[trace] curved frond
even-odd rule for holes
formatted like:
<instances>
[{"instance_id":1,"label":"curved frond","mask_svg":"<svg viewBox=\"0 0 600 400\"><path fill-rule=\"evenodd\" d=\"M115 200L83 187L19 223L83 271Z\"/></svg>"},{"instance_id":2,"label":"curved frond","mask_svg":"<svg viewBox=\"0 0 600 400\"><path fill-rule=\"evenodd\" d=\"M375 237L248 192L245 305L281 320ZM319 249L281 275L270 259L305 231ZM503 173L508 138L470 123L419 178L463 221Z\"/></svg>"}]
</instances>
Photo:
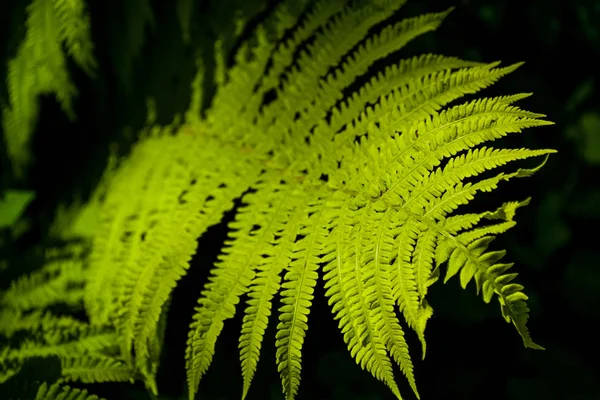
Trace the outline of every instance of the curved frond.
<instances>
[{"instance_id":1,"label":"curved frond","mask_svg":"<svg viewBox=\"0 0 600 400\"><path fill-rule=\"evenodd\" d=\"M48 261L40 271L19 279L0 296L0 334L13 341L19 331L31 334L20 345L0 349L1 380L13 376L30 356L58 356L62 365L62 380L89 382L140 380L157 396L156 378L171 294L190 266L200 238L238 204L225 245L200 293L190 327L185 356L189 399L193 399L213 359L217 341L227 321L244 306L239 346L244 399L255 375L274 302L279 302L275 341L277 367L286 400L297 398L301 381L304 344L316 286L321 276L330 308L353 360L402 399L393 371L396 363L415 394L419 397L403 323L415 332L426 355L425 329L434 311L427 299L429 288L438 281L446 264L445 281L457 274L463 289L472 279L486 302L497 296L505 320L514 324L526 347L540 348L529 335L527 298L500 250L487 249L493 238L516 226L516 210L530 201L505 202L494 211L471 213L462 209L481 193L495 190L503 181L530 176L544 166L509 168L509 164L555 153L550 149L508 149L488 143L525 129L550 125L544 115L527 111L515 104L529 93L458 100L479 93L522 65L473 62L443 55L427 54L403 59L384 69L379 66L418 36L436 30L452 9L401 20L394 15L405 1L389 0L282 0L229 57L224 36L214 42L215 61L197 58L198 68L184 125L153 126L157 111L150 107L147 126L129 154L117 162L113 158L87 210L93 225L70 229L93 246L89 254ZM15 59L9 61L9 108L3 111L11 159L26 159L22 151L37 116L36 95L54 92L66 111L70 110L75 90L67 76L62 44L81 67L89 71L94 65L86 17L80 0L33 0L28 10L27 36ZM138 0L142 16L124 44L140 48L146 24L154 20L147 0ZM46 308L60 302L85 309L90 323L49 313ZM215 94L207 108L202 105L207 68L214 61ZM234 21L237 37L248 21L241 16ZM189 21L180 13L184 35L188 35ZM72 220L83 224L85 206ZM56 229L62 237L70 232L63 224ZM179 1L179 9L189 9L190 2Z\"/></svg>"},{"instance_id":2,"label":"curved frond","mask_svg":"<svg viewBox=\"0 0 600 400\"><path fill-rule=\"evenodd\" d=\"M221 88L207 116L209 135L223 133L225 142L238 141L243 150L257 154L264 171L241 207L224 254L202 293L189 337L186 356L191 399L211 360L224 320L232 318L241 295L249 294L240 340L244 399L256 370L274 299L279 292L282 303L276 337L276 357L286 399L295 399L300 382L303 347L315 285L322 272L329 304L353 359L401 398L393 375L392 360L397 363L418 397L409 349L396 310L416 333L426 354L425 328L434 311L426 299L429 287L439 280L441 264L448 263L447 278L460 272L462 287L473 277L487 302L493 292L499 296L504 316L514 323L525 342L534 347L525 326L528 310L520 286L510 283L515 274L505 274L506 264L496 264L503 252L480 253L481 241L514 227L514 211L528 201L507 203L492 213L458 214L459 207L468 204L478 192L494 190L502 181L530 176L542 166L479 176L509 163L550 154L555 150L499 149L486 144L529 127L549 125L544 115L526 111L513 104L530 95L526 93L471 100L462 104L451 104L463 96L475 94L516 70L522 63L501 67L499 62L481 63L430 54L403 60L368 79L372 66L421 34L436 29L451 10L403 20L390 26L382 25L404 2L318 2L306 9L295 28L299 13L285 13L286 4L276 9L277 18L284 19L269 42L265 24L257 30L258 47L250 61L244 58L248 48L243 45L236 58L239 64L217 81ZM348 95L347 90L359 80L367 82ZM221 116L238 113L240 118L230 123ZM242 61L248 64L247 74L241 72ZM238 97L227 95L236 90Z\"/></svg>"}]
</instances>

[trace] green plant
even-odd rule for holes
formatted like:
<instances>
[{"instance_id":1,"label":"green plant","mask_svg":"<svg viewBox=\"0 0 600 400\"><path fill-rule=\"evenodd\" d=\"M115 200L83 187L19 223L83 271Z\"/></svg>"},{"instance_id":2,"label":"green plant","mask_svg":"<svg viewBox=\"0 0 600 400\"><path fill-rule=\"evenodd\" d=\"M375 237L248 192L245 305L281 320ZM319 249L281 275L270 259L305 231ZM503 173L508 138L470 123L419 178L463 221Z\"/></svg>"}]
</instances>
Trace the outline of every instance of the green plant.
<instances>
[{"instance_id":1,"label":"green plant","mask_svg":"<svg viewBox=\"0 0 600 400\"><path fill-rule=\"evenodd\" d=\"M89 19L84 10L84 2L80 0L33 0L27 8L27 16L25 36L14 58L8 61L7 87L9 96L8 101L2 108L2 127L4 131L4 143L16 177L23 178L29 159L28 145L35 128L38 112L38 96L51 93L55 95L61 106L71 119L75 118L72 105L73 98L77 93L77 89L70 80L66 64L65 49L77 64L89 75L93 75L96 67L90 35Z\"/></svg>"},{"instance_id":2,"label":"green plant","mask_svg":"<svg viewBox=\"0 0 600 400\"><path fill-rule=\"evenodd\" d=\"M218 89L209 107L202 107L203 62L193 83L193 100L183 122L145 128L130 155L111 164L81 220L94 225L75 229L90 242L90 255L66 256L57 266L18 281L2 298L5 316L19 322L19 328L43 333L36 340L0 353L0 363L18 365L33 354L57 354L61 360L64 377L85 382L140 379L156 394L155 377L169 295L188 268L197 246L196 240L220 220L240 196L242 200L221 256L201 294L187 342L186 357L190 400L213 358L216 341L227 319L232 318L243 296L247 294L240 345L244 398L247 394L259 359L262 341L276 294L280 299L276 340L278 368L287 400L295 398L299 388L303 344L317 278L323 276L328 299L352 357L400 398L391 367L396 361L417 395L411 358L395 310L399 309L409 327L418 334L425 356L425 326L433 311L426 299L428 288L440 278L442 264L447 263L445 281L458 274L463 288L473 279L486 302L496 295L506 322L513 322L526 347L541 349L531 339L526 326L528 311L523 286L512 282L517 274L508 272L512 264L500 262L506 252L487 250L494 237L514 226L515 211L530 200L504 203L492 212L458 213L458 208L469 203L478 192L491 192L503 181L531 175L543 165L490 175L485 173L513 161L548 155L555 150L505 149L479 146L525 128L552 124L539 115L513 105L529 94L484 98L450 105L465 95L475 94L513 71L521 64L499 67L499 63L479 63L430 54L404 59L375 74L371 68L419 35L437 28L450 10L381 25L401 7L403 1L319 1L312 3L289 0L281 2L236 53L234 66L226 71L221 41L216 42ZM60 288L51 292L85 307L89 323L40 311L58 300L45 294L48 287Z\"/></svg>"}]
</instances>

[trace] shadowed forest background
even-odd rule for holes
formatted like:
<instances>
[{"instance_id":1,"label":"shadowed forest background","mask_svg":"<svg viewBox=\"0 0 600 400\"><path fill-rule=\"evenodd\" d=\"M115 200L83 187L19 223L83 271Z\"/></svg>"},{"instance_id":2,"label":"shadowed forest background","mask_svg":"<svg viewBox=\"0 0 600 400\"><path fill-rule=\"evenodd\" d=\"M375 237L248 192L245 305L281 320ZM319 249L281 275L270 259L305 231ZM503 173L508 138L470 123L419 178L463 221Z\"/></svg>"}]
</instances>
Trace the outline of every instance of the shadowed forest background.
<instances>
[{"instance_id":1,"label":"shadowed forest background","mask_svg":"<svg viewBox=\"0 0 600 400\"><path fill-rule=\"evenodd\" d=\"M593 0L536 0L526 1L412 0L400 11L398 18L440 11L457 6L439 29L416 39L400 52L403 58L426 52L488 62L499 60L505 65L524 60L525 65L480 94L486 96L531 92L535 94L519 103L524 109L545 114L554 126L530 129L505 140L514 147L559 149L537 175L503 185L493 194L505 201L532 197L531 204L518 213L516 227L494 241L496 248L505 248L529 297L531 337L547 351L526 350L514 328L503 321L497 301L485 305L472 283L464 292L456 279L432 286L429 301L435 312L427 327L428 355L421 362L417 335L407 334L414 360L417 383L422 400L445 399L575 400L600 399L600 369L596 358L600 321L600 249L597 230L600 219L600 93L600 3ZM79 92L74 104L77 121L70 121L53 96L41 97L39 118L31 149L34 161L23 180L14 178L4 147L0 147L0 194L9 189L27 189L36 195L23 214L20 232L9 229L0 230L0 260L12 268L0 268L0 290L5 289L14 278L41 265L40 245L44 243L57 205L88 197L105 166L111 145L125 155L146 119L146 96L155 98L158 123L169 124L175 114L185 111L190 101L190 85L195 72L194 54L198 48L205 57L208 75L213 73L212 44L217 36L225 35L227 47L236 48L240 42L233 39L235 14L251 16L250 27L276 2L272 2L257 14L265 0L197 0L193 12L190 44L184 43L174 1L119 0L87 1L98 68L93 79L71 64L69 72ZM393 399L389 390L354 363L343 342L320 286L309 319L299 399L352 400ZM231 211L224 222L211 228L199 241L199 250L189 271L176 288L168 318L164 352L158 379L161 400L186 398L183 354L193 307L227 233L226 223L235 213ZM238 341L241 319L239 310L234 320L226 322L212 365L199 387L198 399L221 400L238 399L241 393ZM0 1L0 78L0 99L6 100L6 61L14 55L24 33L26 0ZM272 322L265 337L257 373L249 394L250 399L283 399L275 362L274 326ZM35 360L25 367L10 386L0 387L0 400L36 381L52 378L60 364L51 358ZM82 386L108 399L151 399L140 384L111 383ZM398 374L400 389L407 399L414 398L403 377ZM493 208L500 203L489 195L480 200ZM210 96L211 86L208 78L205 93Z\"/></svg>"}]
</instances>

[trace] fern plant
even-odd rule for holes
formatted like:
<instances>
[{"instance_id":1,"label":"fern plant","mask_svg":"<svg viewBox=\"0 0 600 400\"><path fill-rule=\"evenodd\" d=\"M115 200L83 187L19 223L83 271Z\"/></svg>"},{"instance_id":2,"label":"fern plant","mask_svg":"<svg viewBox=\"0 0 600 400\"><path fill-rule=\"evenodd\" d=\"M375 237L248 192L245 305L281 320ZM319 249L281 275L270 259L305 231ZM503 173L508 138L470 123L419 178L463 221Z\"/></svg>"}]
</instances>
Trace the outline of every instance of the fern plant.
<instances>
[{"instance_id":1,"label":"fern plant","mask_svg":"<svg viewBox=\"0 0 600 400\"><path fill-rule=\"evenodd\" d=\"M15 57L8 62L7 86L9 95L8 104L2 104L2 125L7 154L12 164L14 174L21 179L29 161L28 147L30 138L34 131L38 113L38 95L53 93L71 120L75 118L71 101L78 91L69 78L63 46L78 65L89 75L93 75L96 67L90 35L89 18L85 12L83 0L32 0L27 9L26 33Z\"/></svg>"},{"instance_id":2,"label":"fern plant","mask_svg":"<svg viewBox=\"0 0 600 400\"><path fill-rule=\"evenodd\" d=\"M504 318L515 326L526 347L541 349L528 334L526 296L503 258L506 252L488 248L494 237L514 226L516 210L530 200L505 202L492 211L477 213L459 211L479 193L492 191L504 181L532 175L543 165L494 174L486 173L514 161L546 156L555 150L503 149L485 144L525 128L549 125L542 114L525 111L514 104L530 94L489 97L458 103L459 98L476 93L517 69L522 64L477 63L431 53L402 60L374 74L372 66L404 47L411 40L438 27L451 10L409 18L393 24L383 24L402 7L403 1L282 1L235 54L235 64L227 70L221 40L215 43L217 91L209 107L202 107L203 60L193 85L192 101L183 123L146 127L130 155L111 165L88 208L96 217L93 229L82 229L92 245L85 262L81 299L90 320L80 332L107 332L106 342L88 341L71 365L63 361L63 370L80 379L77 369L86 369L87 357L104 359L102 380L142 379L154 394L162 325L171 292L186 272L200 237L242 198L220 257L200 295L188 336L185 358L190 400L212 361L216 342L226 321L241 307L244 314L239 343L244 399L254 377L268 320L276 324L276 360L286 400L297 397L301 375L303 346L316 284L321 276L332 313L354 360L401 398L391 367L396 362L418 398L411 357L397 310L420 339L425 356L425 327L434 310L426 300L428 288L440 278L442 265L447 264L444 281L458 274L462 288L473 280L486 303L497 297ZM356 90L353 84L367 80Z\"/></svg>"}]
</instances>

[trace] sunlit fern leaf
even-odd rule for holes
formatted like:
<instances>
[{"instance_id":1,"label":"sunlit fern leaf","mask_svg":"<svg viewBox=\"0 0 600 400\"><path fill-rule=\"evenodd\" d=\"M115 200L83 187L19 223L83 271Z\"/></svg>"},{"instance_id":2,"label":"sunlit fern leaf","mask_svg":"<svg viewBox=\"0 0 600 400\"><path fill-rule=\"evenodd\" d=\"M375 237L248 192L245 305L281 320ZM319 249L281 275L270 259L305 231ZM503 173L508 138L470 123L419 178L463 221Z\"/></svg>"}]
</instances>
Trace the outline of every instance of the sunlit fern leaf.
<instances>
[{"instance_id":1,"label":"sunlit fern leaf","mask_svg":"<svg viewBox=\"0 0 600 400\"><path fill-rule=\"evenodd\" d=\"M441 264L448 263L446 279L458 274L463 288L473 279L487 303L497 294L503 316L515 325L527 347L541 348L532 341L525 325L528 311L522 286L512 283L516 275L507 271L511 264L499 263L505 252L487 249L493 237L513 227L515 211L529 201L505 203L496 210L477 214L458 212L480 192L494 190L502 181L530 176L542 166L490 173L513 162L550 154L554 150L504 149L491 147L488 143L525 128L549 125L541 116L513 105L528 94L483 98L455 104L462 96L475 94L521 66L470 62L451 57L428 54L405 59L379 72L372 68L419 35L436 29L451 10L384 24L405 2L388 0L368 1L321 1L311 2L282 1L234 55L235 64L228 70L222 37L216 41L216 94L207 108L201 106L204 61L200 60L186 123L146 129L129 155L108 169L97 199L97 225L91 236L92 250L85 268L83 300L90 323L53 319L49 322L37 308L56 301L55 297L27 306L14 307L0 318L18 317L21 328L42 332L19 348L0 351L0 362L18 363L30 356L57 354L65 367L65 376L87 381L139 379L156 395L156 376L168 299L197 250L197 238L219 223L238 197L242 199L223 249L200 296L190 328L185 355L189 395L192 399L213 359L219 335L246 295L239 346L243 385L241 397L246 397L255 373L274 302L279 301L275 341L277 366L286 400L294 399L299 392L305 336L308 332L313 296L319 277L323 277L325 293L350 354L359 365L388 386L397 398L401 397L393 372L396 363L418 398L417 387L403 325L395 316L398 309L409 327L417 333L425 356L425 329L433 310L426 297L430 286L439 280ZM27 319L22 311L34 307L36 318Z\"/></svg>"},{"instance_id":2,"label":"sunlit fern leaf","mask_svg":"<svg viewBox=\"0 0 600 400\"><path fill-rule=\"evenodd\" d=\"M271 312L272 300L281 287L281 272L291 263L292 248L302 214L303 208L297 206L294 213L294 202L289 201L290 194L295 197L293 192L284 191L277 201L277 205L283 211L275 222L273 238L263 259L258 262L256 278L249 291L249 298L245 312L240 339L242 370L244 380L243 397L247 395L259 358L261 345Z\"/></svg>"},{"instance_id":3,"label":"sunlit fern leaf","mask_svg":"<svg viewBox=\"0 0 600 400\"><path fill-rule=\"evenodd\" d=\"M305 144L304 139L307 132L302 130L302 121L306 118L315 121L325 117L327 108L331 106L326 103L321 108L322 94L327 92L319 90L321 77L326 75L330 66L339 64L343 56L363 39L371 27L391 16L395 10L401 7L404 2L392 1L383 1L384 5L374 8L366 4L356 7L344 7L328 21L324 24L323 28L314 34L314 40L308 44L305 50L301 51L292 68L281 76L282 89L276 91L279 101L273 101L263 109L257 125L266 135L298 151L302 151ZM299 119L294 118L297 111L299 115ZM354 65L349 68L361 68ZM310 129L310 125L305 128Z\"/></svg>"},{"instance_id":4,"label":"sunlit fern leaf","mask_svg":"<svg viewBox=\"0 0 600 400\"><path fill-rule=\"evenodd\" d=\"M282 381L284 393L292 399L297 393L300 381L302 349L306 334L308 318L318 275L319 266L325 251L325 246L327 234L327 216L325 208L317 202L309 205L301 220L295 243L290 256L290 262L286 269L284 277L284 282L281 286L281 304L276 337L276 360Z\"/></svg>"},{"instance_id":5,"label":"sunlit fern leaf","mask_svg":"<svg viewBox=\"0 0 600 400\"><path fill-rule=\"evenodd\" d=\"M288 0L278 5L269 19L257 27L256 40L258 44L252 51L252 56L248 59L243 58L246 47L239 50L237 59L238 63L233 66L227 75L228 85L220 86L212 101L212 106L207 111L207 121L219 135L226 139L231 134L238 135L242 133L235 130L241 122L255 117L262 102L264 93L279 83L278 75L287 63L278 62L278 57L285 57L285 61L291 58L294 49L280 45L273 57L272 74L277 75L272 79L262 78L262 74L277 44L283 37L287 29L292 28L307 2ZM316 25L313 29L328 18L328 13L321 14L307 17L307 26ZM275 31L271 36L271 40L268 39L267 30L269 26L273 26ZM229 116L241 113L247 117L230 120ZM253 90L260 79L264 80L259 86L257 91ZM222 58L222 51L219 47L217 57ZM295 14L290 14L290 10L296 10ZM302 35L302 29L296 36ZM310 23L316 19L316 24ZM331 3L340 3L336 0ZM194 88L199 89L198 84ZM249 46L246 42L244 46ZM221 79L217 78L217 82Z\"/></svg>"},{"instance_id":6,"label":"sunlit fern leaf","mask_svg":"<svg viewBox=\"0 0 600 400\"><path fill-rule=\"evenodd\" d=\"M255 54L247 70L242 59L226 74L207 113L206 129L210 136L222 133L226 142L236 141L272 158L263 164L266 171L239 212L225 252L201 296L191 329L186 353L190 399L213 358L216 341L226 319L232 318L241 295L249 293L240 340L244 398L247 394L258 360L274 297L279 291L282 303L276 337L277 362L286 398L293 399L297 395L301 372L302 351L316 278L323 273L326 294L349 350L358 363L400 396L392 371L392 360L398 364L418 397L412 365L402 327L395 318L394 308L398 307L411 329L417 332L425 354L425 326L433 311L426 299L428 288L439 279L439 266L450 258L449 274L460 272L462 286L474 276L484 288L484 300L498 293L504 316L515 323L527 346L537 348L524 328L527 312L520 286L509 283L515 275L505 274L506 264L495 264L498 252L469 254L471 244L514 227L514 210L525 203L507 203L495 212L476 214L452 214L462 205L469 203L477 192L494 190L501 181L532 175L539 167L478 179L481 174L514 161L547 155L553 150L503 149L477 146L529 127L549 125L541 116L512 105L529 94L483 98L447 107L450 102L488 87L522 64L500 67L498 62L486 64L435 55L415 56L384 70L345 98L346 88L369 71L369 67L422 33L436 29L449 11L407 19L373 33L371 28L390 17L403 2L314 3L288 37L264 44L264 31L258 30ZM281 190L292 191L295 186L303 195L290 197L285 204L269 200ZM505 220L491 225L477 226L482 220ZM264 95L273 90L276 98L265 104ZM235 110L240 112L234 121L222 119ZM265 224L264 213L274 219ZM465 264L469 257L479 261Z\"/></svg>"}]
</instances>

